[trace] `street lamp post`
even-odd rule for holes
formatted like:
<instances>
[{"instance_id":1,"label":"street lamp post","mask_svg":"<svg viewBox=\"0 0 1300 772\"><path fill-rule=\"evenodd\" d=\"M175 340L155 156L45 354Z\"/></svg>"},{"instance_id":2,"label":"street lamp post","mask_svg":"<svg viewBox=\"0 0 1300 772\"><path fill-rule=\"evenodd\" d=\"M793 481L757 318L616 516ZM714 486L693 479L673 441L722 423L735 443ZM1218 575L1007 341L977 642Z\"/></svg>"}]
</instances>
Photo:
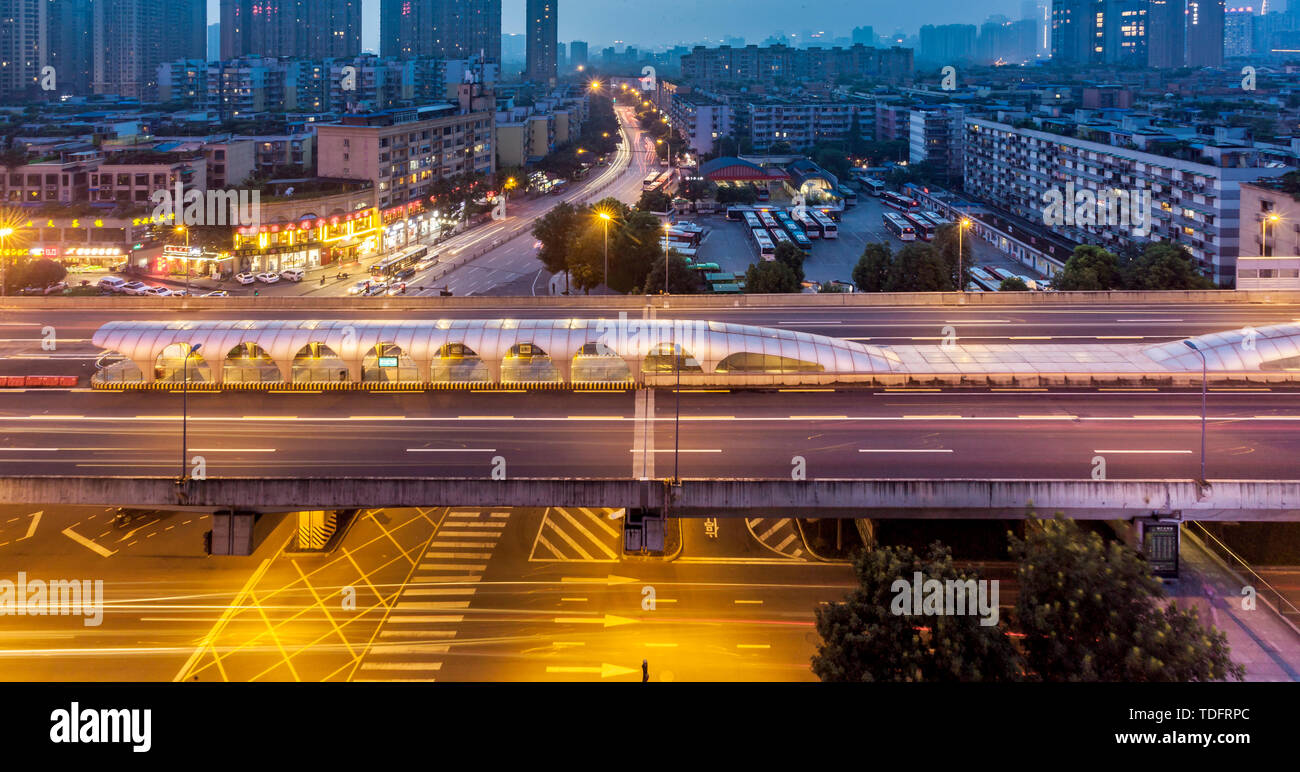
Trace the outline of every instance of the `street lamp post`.
<instances>
[{"instance_id":1,"label":"street lamp post","mask_svg":"<svg viewBox=\"0 0 1300 772\"><path fill-rule=\"evenodd\" d=\"M1271 213L1261 218L1261 246L1260 253L1261 257L1267 256L1267 225L1270 223L1275 223L1281 218L1275 213Z\"/></svg>"},{"instance_id":2,"label":"street lamp post","mask_svg":"<svg viewBox=\"0 0 1300 772\"><path fill-rule=\"evenodd\" d=\"M667 296L670 294L669 289L669 249L665 249L665 284L664 295ZM670 229L669 223L665 223L665 237Z\"/></svg>"},{"instance_id":3,"label":"street lamp post","mask_svg":"<svg viewBox=\"0 0 1300 772\"><path fill-rule=\"evenodd\" d=\"M0 297L5 296L5 270L7 263L7 255L5 252L5 245L7 238L14 233L14 229L10 227L0 228Z\"/></svg>"},{"instance_id":4,"label":"street lamp post","mask_svg":"<svg viewBox=\"0 0 1300 772\"><path fill-rule=\"evenodd\" d=\"M176 227L176 232L185 234L186 242L185 262L186 268L186 293L189 294L191 286L190 281L190 269L191 265L190 244L190 230L184 225Z\"/></svg>"},{"instance_id":5,"label":"street lamp post","mask_svg":"<svg viewBox=\"0 0 1300 772\"><path fill-rule=\"evenodd\" d=\"M1208 375L1207 359L1204 352L1191 340L1183 340L1184 344L1196 352L1201 358L1203 367L1201 441L1201 464L1200 479L1203 483L1206 479L1206 433L1207 411Z\"/></svg>"},{"instance_id":6,"label":"street lamp post","mask_svg":"<svg viewBox=\"0 0 1300 772\"><path fill-rule=\"evenodd\" d=\"M188 363L190 358L202 348L202 343L187 348L183 368L183 383L182 392L183 396L181 464L180 480L188 480L186 465L187 445L187 407L188 385Z\"/></svg>"},{"instance_id":7,"label":"street lamp post","mask_svg":"<svg viewBox=\"0 0 1300 772\"><path fill-rule=\"evenodd\" d=\"M965 289L964 272L964 231L970 227L970 220L963 217L959 223L959 271L958 276L959 292L964 293Z\"/></svg>"},{"instance_id":8,"label":"street lamp post","mask_svg":"<svg viewBox=\"0 0 1300 772\"><path fill-rule=\"evenodd\" d=\"M608 250L608 229L611 218L610 213L601 211L599 215L604 224L604 263L603 282L608 289L608 259L609 255Z\"/></svg>"}]
</instances>

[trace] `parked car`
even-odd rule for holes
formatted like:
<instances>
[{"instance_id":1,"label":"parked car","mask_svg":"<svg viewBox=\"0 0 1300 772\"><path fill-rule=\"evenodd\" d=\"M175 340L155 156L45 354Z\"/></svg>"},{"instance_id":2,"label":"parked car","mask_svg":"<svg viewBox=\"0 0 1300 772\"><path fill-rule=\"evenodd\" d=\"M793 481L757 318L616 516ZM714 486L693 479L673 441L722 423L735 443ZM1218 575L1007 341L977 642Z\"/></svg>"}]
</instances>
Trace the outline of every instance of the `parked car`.
<instances>
[{"instance_id":1,"label":"parked car","mask_svg":"<svg viewBox=\"0 0 1300 772\"><path fill-rule=\"evenodd\" d=\"M256 280L254 275L251 273L243 272L235 275L234 280L242 285L246 285L253 284Z\"/></svg>"},{"instance_id":2,"label":"parked car","mask_svg":"<svg viewBox=\"0 0 1300 772\"><path fill-rule=\"evenodd\" d=\"M269 284L273 284L279 282L281 278L279 274L267 272L256 274L255 279L257 281Z\"/></svg>"},{"instance_id":3,"label":"parked car","mask_svg":"<svg viewBox=\"0 0 1300 772\"><path fill-rule=\"evenodd\" d=\"M291 268L285 270L280 273L280 277L286 280L297 282L301 282L305 276L305 271L300 268Z\"/></svg>"},{"instance_id":4,"label":"parked car","mask_svg":"<svg viewBox=\"0 0 1300 772\"><path fill-rule=\"evenodd\" d=\"M230 297L229 292L221 290L217 290L219 291L214 291L203 294L201 297L206 297L223 298Z\"/></svg>"},{"instance_id":5,"label":"parked car","mask_svg":"<svg viewBox=\"0 0 1300 772\"><path fill-rule=\"evenodd\" d=\"M100 279L98 283L99 289L114 292L123 292L123 287L127 284L126 280L113 276L109 276Z\"/></svg>"},{"instance_id":6,"label":"parked car","mask_svg":"<svg viewBox=\"0 0 1300 772\"><path fill-rule=\"evenodd\" d=\"M127 295L138 296L146 294L150 286L140 281L134 281L123 285L120 290Z\"/></svg>"},{"instance_id":7,"label":"parked car","mask_svg":"<svg viewBox=\"0 0 1300 772\"><path fill-rule=\"evenodd\" d=\"M378 283L372 283L370 287L363 293L366 296L373 296L385 294L388 288L388 283L380 282Z\"/></svg>"},{"instance_id":8,"label":"parked car","mask_svg":"<svg viewBox=\"0 0 1300 772\"><path fill-rule=\"evenodd\" d=\"M161 297L166 297L175 294L169 289L162 286L149 286L139 294L143 295Z\"/></svg>"},{"instance_id":9,"label":"parked car","mask_svg":"<svg viewBox=\"0 0 1300 772\"><path fill-rule=\"evenodd\" d=\"M190 290L183 288L178 288L180 289L170 290L170 296L187 297L191 295Z\"/></svg>"}]
</instances>

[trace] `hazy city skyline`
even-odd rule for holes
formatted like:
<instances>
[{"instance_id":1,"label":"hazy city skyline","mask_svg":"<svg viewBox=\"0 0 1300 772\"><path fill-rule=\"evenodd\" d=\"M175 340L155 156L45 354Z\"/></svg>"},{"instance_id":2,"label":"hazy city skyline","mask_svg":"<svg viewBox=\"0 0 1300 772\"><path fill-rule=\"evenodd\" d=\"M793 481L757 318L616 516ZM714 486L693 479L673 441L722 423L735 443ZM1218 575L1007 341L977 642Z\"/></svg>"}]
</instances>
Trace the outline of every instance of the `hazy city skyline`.
<instances>
[{"instance_id":1,"label":"hazy city skyline","mask_svg":"<svg viewBox=\"0 0 1300 772\"><path fill-rule=\"evenodd\" d=\"M584 40L594 44L606 44L618 40L644 46L657 46L728 37L743 37L756 44L776 32L796 35L805 30L826 32L832 37L849 37L854 26L872 26L879 35L900 29L914 35L922 24L964 23L978 24L994 13L1019 18L1020 0L990 0L977 6L958 0L917 0L913 3L867 7L853 0L830 0L793 5L775 0L753 0L749 2L725 2L702 6L690 0L665 0L652 4L628 1L560 0L559 40ZM364 0L363 49L379 51L379 0ZM502 0L503 35L524 33L524 0ZM219 21L220 0L209 0L209 24ZM664 19L684 19L690 26L666 24Z\"/></svg>"}]
</instances>

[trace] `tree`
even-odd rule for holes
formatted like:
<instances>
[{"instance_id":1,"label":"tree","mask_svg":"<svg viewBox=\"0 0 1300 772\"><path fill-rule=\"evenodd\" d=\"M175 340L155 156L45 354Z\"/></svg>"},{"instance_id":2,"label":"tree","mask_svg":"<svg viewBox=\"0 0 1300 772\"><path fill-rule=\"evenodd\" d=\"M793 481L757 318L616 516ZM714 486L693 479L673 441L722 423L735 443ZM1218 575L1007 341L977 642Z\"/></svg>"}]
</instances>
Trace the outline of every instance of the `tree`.
<instances>
[{"instance_id":1,"label":"tree","mask_svg":"<svg viewBox=\"0 0 1300 772\"><path fill-rule=\"evenodd\" d=\"M999 291L1028 291L1029 289L1024 280L1017 276L1004 278L999 285Z\"/></svg>"},{"instance_id":2,"label":"tree","mask_svg":"<svg viewBox=\"0 0 1300 772\"><path fill-rule=\"evenodd\" d=\"M796 277L797 282L802 283L806 277L803 266L808 254L791 242L780 242L775 249L775 261L789 267Z\"/></svg>"},{"instance_id":3,"label":"tree","mask_svg":"<svg viewBox=\"0 0 1300 772\"><path fill-rule=\"evenodd\" d=\"M749 266L746 272L746 283L745 292L751 294L773 294L801 292L802 288L800 280L792 269L787 264L777 261L769 262L765 261Z\"/></svg>"},{"instance_id":4,"label":"tree","mask_svg":"<svg viewBox=\"0 0 1300 772\"><path fill-rule=\"evenodd\" d=\"M955 271L951 269L942 256L937 253L930 244L912 242L905 245L894 257L888 275L885 292L940 292L955 291L954 277Z\"/></svg>"},{"instance_id":5,"label":"tree","mask_svg":"<svg viewBox=\"0 0 1300 772\"><path fill-rule=\"evenodd\" d=\"M645 285L648 276L655 266L662 266L664 256L662 242L663 231L660 219L649 212L639 211L627 214L615 232L615 223L610 224L610 256L611 262L609 287L620 292L630 292Z\"/></svg>"},{"instance_id":6,"label":"tree","mask_svg":"<svg viewBox=\"0 0 1300 772\"><path fill-rule=\"evenodd\" d=\"M644 191L636 205L638 209L649 212L667 212L671 206L671 196L661 190L659 191Z\"/></svg>"},{"instance_id":7,"label":"tree","mask_svg":"<svg viewBox=\"0 0 1300 772\"><path fill-rule=\"evenodd\" d=\"M903 612L898 600L902 591L912 594L911 585L918 572L926 580L980 581L978 573L956 570L948 549L935 542L923 558L907 547L873 547L857 553L853 563L858 585L843 601L817 607L815 623L822 642L812 660L812 671L824 682L859 682L1018 681L1024 667L1003 626L981 624L982 618L976 614L919 616ZM908 587L897 586L901 579Z\"/></svg>"},{"instance_id":8,"label":"tree","mask_svg":"<svg viewBox=\"0 0 1300 772\"><path fill-rule=\"evenodd\" d=\"M670 250L667 258L669 273L669 290L671 294L700 294L704 290L702 278L699 273L691 268L675 250ZM664 291L664 260L658 260L646 277L643 289L644 294L658 294Z\"/></svg>"},{"instance_id":9,"label":"tree","mask_svg":"<svg viewBox=\"0 0 1300 772\"><path fill-rule=\"evenodd\" d=\"M1117 256L1101 247L1090 245L1081 245L1076 248L1067 260L1063 269L1056 277L1054 281L1056 288L1063 291L1104 291L1116 289L1123 285Z\"/></svg>"},{"instance_id":10,"label":"tree","mask_svg":"<svg viewBox=\"0 0 1300 772\"><path fill-rule=\"evenodd\" d=\"M67 276L67 269L62 265L50 259L42 258L23 263L15 270L8 271L6 284L8 289L15 290L30 287L44 288L51 284L61 281Z\"/></svg>"},{"instance_id":11,"label":"tree","mask_svg":"<svg viewBox=\"0 0 1300 772\"><path fill-rule=\"evenodd\" d=\"M1138 553L1119 542L1104 542L1097 533L1084 533L1073 520L1031 520L1024 540L1010 536L1010 553L1017 562L1017 585L1019 589L1014 615L1015 626L1024 636L1020 643L1030 673L1039 680L1125 682L1242 680L1245 668L1231 662L1225 634L1202 626L1194 609L1180 609L1175 602L1165 605L1164 591Z\"/></svg>"},{"instance_id":12,"label":"tree","mask_svg":"<svg viewBox=\"0 0 1300 772\"><path fill-rule=\"evenodd\" d=\"M1123 266L1124 288L1135 290L1169 290L1214 289L1214 283L1200 273L1191 254L1181 245L1164 242L1154 242L1146 245L1140 255Z\"/></svg>"},{"instance_id":13,"label":"tree","mask_svg":"<svg viewBox=\"0 0 1300 772\"><path fill-rule=\"evenodd\" d=\"M542 245L538 252L538 258L549 272L554 273L563 272L568 267L569 253L578 233L580 212L570 204L565 202L556 206L535 222L532 233Z\"/></svg>"},{"instance_id":14,"label":"tree","mask_svg":"<svg viewBox=\"0 0 1300 772\"><path fill-rule=\"evenodd\" d=\"M892 261L892 253L889 245L884 243L869 243L865 247L862 255L852 272L852 280L860 292L886 292L889 270Z\"/></svg>"}]
</instances>

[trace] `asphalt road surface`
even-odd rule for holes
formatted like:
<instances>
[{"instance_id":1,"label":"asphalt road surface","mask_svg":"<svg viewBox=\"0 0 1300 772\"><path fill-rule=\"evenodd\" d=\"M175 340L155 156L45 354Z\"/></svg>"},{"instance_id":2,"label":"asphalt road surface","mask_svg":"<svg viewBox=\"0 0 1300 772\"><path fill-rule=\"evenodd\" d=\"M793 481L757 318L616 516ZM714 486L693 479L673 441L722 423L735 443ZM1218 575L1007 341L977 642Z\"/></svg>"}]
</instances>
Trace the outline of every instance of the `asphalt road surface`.
<instances>
[{"instance_id":1,"label":"asphalt road surface","mask_svg":"<svg viewBox=\"0 0 1300 772\"><path fill-rule=\"evenodd\" d=\"M1110 479L1189 478L1199 474L1200 393L1132 389L1075 391L984 391L870 390L754 392L594 392L362 394L346 393L194 393L189 397L188 454L205 458L208 477L343 476L488 477L500 457L509 477L654 478L670 475L675 461L683 478L786 478L797 456L805 458L808 478L961 478L1090 479L1099 456ZM0 473L7 475L168 475L180 468L181 393L29 392L0 391ZM1209 401L1207 473L1210 479L1292 479L1300 452L1300 395L1293 392L1215 390Z\"/></svg>"}]
</instances>

